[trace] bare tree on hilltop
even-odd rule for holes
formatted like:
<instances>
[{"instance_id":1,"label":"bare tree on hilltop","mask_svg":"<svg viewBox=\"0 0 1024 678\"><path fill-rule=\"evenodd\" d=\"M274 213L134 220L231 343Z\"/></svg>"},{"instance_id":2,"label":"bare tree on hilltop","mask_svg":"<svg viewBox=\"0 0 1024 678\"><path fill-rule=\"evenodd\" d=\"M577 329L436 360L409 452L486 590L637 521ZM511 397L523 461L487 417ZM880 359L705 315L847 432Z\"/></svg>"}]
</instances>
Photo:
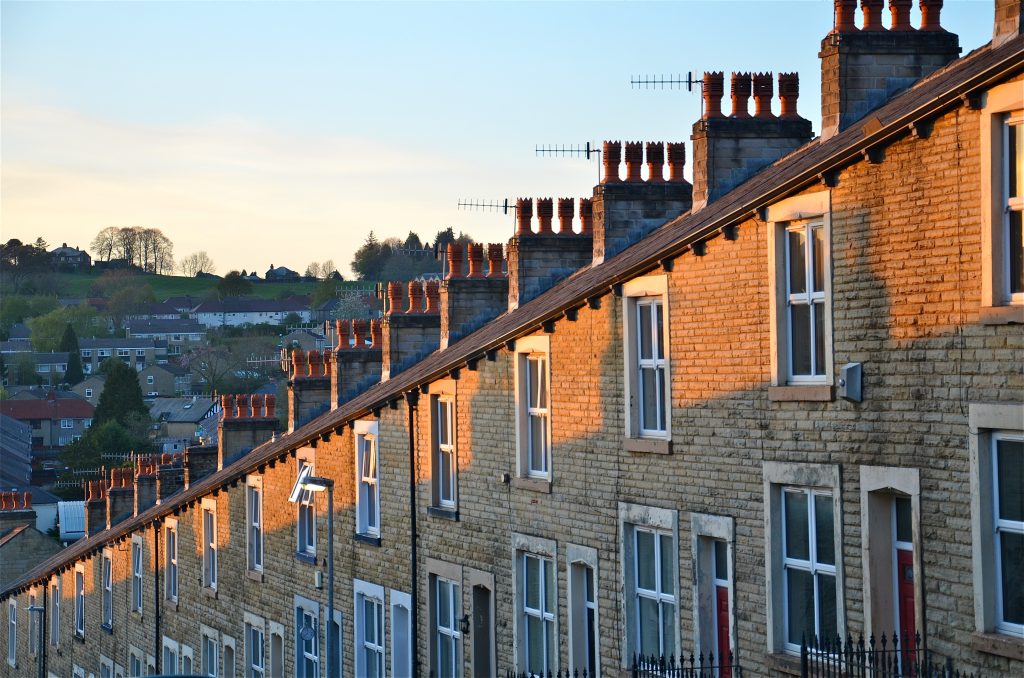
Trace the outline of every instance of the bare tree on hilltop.
<instances>
[{"instance_id":1,"label":"bare tree on hilltop","mask_svg":"<svg viewBox=\"0 0 1024 678\"><path fill-rule=\"evenodd\" d=\"M179 264L180 271L184 276L193 277L200 273L207 273L212 274L216 272L216 267L211 257L204 251L200 251L189 255L181 260Z\"/></svg>"},{"instance_id":2,"label":"bare tree on hilltop","mask_svg":"<svg viewBox=\"0 0 1024 678\"><path fill-rule=\"evenodd\" d=\"M109 262L113 259L123 260L126 265L138 267L147 272L158 274L163 274L173 270L173 244L160 229L137 226L127 227L115 227L111 226L101 230L91 243L90 247L100 260Z\"/></svg>"}]
</instances>

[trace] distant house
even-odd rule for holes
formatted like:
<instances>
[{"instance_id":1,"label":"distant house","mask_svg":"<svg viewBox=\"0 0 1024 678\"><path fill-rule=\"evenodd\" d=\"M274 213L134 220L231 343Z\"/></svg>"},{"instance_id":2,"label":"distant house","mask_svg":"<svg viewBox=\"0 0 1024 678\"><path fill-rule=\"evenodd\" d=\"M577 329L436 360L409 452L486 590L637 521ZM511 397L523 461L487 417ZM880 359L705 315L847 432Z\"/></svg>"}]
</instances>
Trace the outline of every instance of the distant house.
<instances>
[{"instance_id":1,"label":"distant house","mask_svg":"<svg viewBox=\"0 0 1024 678\"><path fill-rule=\"evenodd\" d=\"M31 330L25 323L14 323L11 327L9 333L9 341L18 342L26 343L31 341Z\"/></svg>"},{"instance_id":2,"label":"distant house","mask_svg":"<svg viewBox=\"0 0 1024 678\"><path fill-rule=\"evenodd\" d=\"M282 348L298 348L304 351L315 350L323 350L328 344L328 340L326 336L309 329L297 329L285 335L282 339Z\"/></svg>"},{"instance_id":3,"label":"distant house","mask_svg":"<svg viewBox=\"0 0 1024 678\"><path fill-rule=\"evenodd\" d=\"M248 297L230 297L220 301L209 301L201 303L190 315L194 320L207 327L236 326L251 324L281 324L286 316L292 313L296 314L302 322L309 322L311 314L308 299L304 297L292 297L280 300L272 300Z\"/></svg>"},{"instance_id":4,"label":"distant house","mask_svg":"<svg viewBox=\"0 0 1024 678\"><path fill-rule=\"evenodd\" d=\"M167 343L167 355L174 356L187 353L191 347L206 344L206 328L195 320L175 317L174 319L133 320L126 324L127 338L158 340Z\"/></svg>"},{"instance_id":5,"label":"distant house","mask_svg":"<svg viewBox=\"0 0 1024 678\"><path fill-rule=\"evenodd\" d=\"M78 384L72 386L71 391L95 406L98 403L104 387L106 378L100 374L92 374Z\"/></svg>"},{"instance_id":6,"label":"distant house","mask_svg":"<svg viewBox=\"0 0 1024 678\"><path fill-rule=\"evenodd\" d=\"M296 282L300 281L301 277L297 272L285 267L275 267L271 264L265 275L266 282Z\"/></svg>"},{"instance_id":7,"label":"distant house","mask_svg":"<svg viewBox=\"0 0 1024 678\"><path fill-rule=\"evenodd\" d=\"M60 545L36 527L37 516L32 507L32 493L5 491L0 502L0 539L0 563L4 563L0 570L0 588L6 585L60 550Z\"/></svg>"},{"instance_id":8,"label":"distant house","mask_svg":"<svg viewBox=\"0 0 1024 678\"><path fill-rule=\"evenodd\" d=\"M0 402L0 413L29 425L31 429L31 443L34 451L55 451L80 438L91 425L95 409L93 405L78 397L58 398L52 390L46 399L6 400Z\"/></svg>"},{"instance_id":9,"label":"distant house","mask_svg":"<svg viewBox=\"0 0 1024 678\"><path fill-rule=\"evenodd\" d=\"M64 352L54 352L52 353L33 353L33 360L35 364L35 371L38 376L50 385L56 385L63 382L67 371L68 359L68 353Z\"/></svg>"},{"instance_id":10,"label":"distant house","mask_svg":"<svg viewBox=\"0 0 1024 678\"><path fill-rule=\"evenodd\" d=\"M173 305L162 302L144 304L141 308L127 316L126 321L137 320L168 320L180 318L181 312Z\"/></svg>"},{"instance_id":11,"label":"distant house","mask_svg":"<svg viewBox=\"0 0 1024 678\"><path fill-rule=\"evenodd\" d=\"M84 374L92 374L98 372L100 365L109 358L116 357L140 372L146 365L167 363L168 348L166 342L158 340L139 338L105 338L101 339L79 339L79 345Z\"/></svg>"},{"instance_id":12,"label":"distant house","mask_svg":"<svg viewBox=\"0 0 1024 678\"><path fill-rule=\"evenodd\" d=\"M187 395L191 393L191 372L173 363L149 365L138 373L140 387L145 397L173 397Z\"/></svg>"},{"instance_id":13,"label":"distant house","mask_svg":"<svg viewBox=\"0 0 1024 678\"><path fill-rule=\"evenodd\" d=\"M254 271L250 273L246 273L243 271L241 278L248 281L253 282L260 282L261 280L258 274Z\"/></svg>"},{"instance_id":14,"label":"distant house","mask_svg":"<svg viewBox=\"0 0 1024 678\"><path fill-rule=\"evenodd\" d=\"M0 485L28 485L31 481L32 466L31 462L32 438L32 430L29 424L4 415L0 415L0 477Z\"/></svg>"},{"instance_id":15,"label":"distant house","mask_svg":"<svg viewBox=\"0 0 1024 678\"><path fill-rule=\"evenodd\" d=\"M64 242L61 247L56 248L50 252L53 264L57 267L71 268L77 270L88 270L92 264L91 256L85 250L81 250L76 247L70 247Z\"/></svg>"},{"instance_id":16,"label":"distant house","mask_svg":"<svg viewBox=\"0 0 1024 678\"><path fill-rule=\"evenodd\" d=\"M173 296L166 299L163 303L172 307L180 313L186 314L192 311L202 300L201 298L188 295Z\"/></svg>"},{"instance_id":17,"label":"distant house","mask_svg":"<svg viewBox=\"0 0 1024 678\"><path fill-rule=\"evenodd\" d=\"M0 341L0 354L8 354L31 353L31 346L30 342L18 341L11 340L13 341Z\"/></svg>"},{"instance_id":18,"label":"distant house","mask_svg":"<svg viewBox=\"0 0 1024 678\"><path fill-rule=\"evenodd\" d=\"M207 428L215 428L219 412L219 406L214 398L193 396L185 398L156 398L150 406L150 415L157 423L158 429L157 440L188 440L197 442ZM212 426L206 425L212 422Z\"/></svg>"}]
</instances>

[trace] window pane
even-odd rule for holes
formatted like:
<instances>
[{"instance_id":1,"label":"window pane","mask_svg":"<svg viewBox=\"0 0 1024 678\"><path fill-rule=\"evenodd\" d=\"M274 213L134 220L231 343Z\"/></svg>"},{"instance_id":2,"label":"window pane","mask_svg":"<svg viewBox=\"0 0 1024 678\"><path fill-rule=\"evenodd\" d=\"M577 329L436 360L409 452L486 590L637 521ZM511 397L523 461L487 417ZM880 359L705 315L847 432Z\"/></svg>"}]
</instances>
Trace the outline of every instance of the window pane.
<instances>
[{"instance_id":1,"label":"window pane","mask_svg":"<svg viewBox=\"0 0 1024 678\"><path fill-rule=\"evenodd\" d=\"M784 518L786 545L785 557L809 560L809 545L807 495L801 492L784 492Z\"/></svg>"},{"instance_id":2,"label":"window pane","mask_svg":"<svg viewBox=\"0 0 1024 678\"><path fill-rule=\"evenodd\" d=\"M655 546L654 541L655 537L654 533L637 530L636 535L636 555L637 587L649 590L654 590L656 585Z\"/></svg>"},{"instance_id":3,"label":"window pane","mask_svg":"<svg viewBox=\"0 0 1024 678\"><path fill-rule=\"evenodd\" d=\"M790 344L791 363L792 375L810 375L811 364L810 345L810 306L805 304L791 304L789 307L791 327Z\"/></svg>"},{"instance_id":4,"label":"window pane","mask_svg":"<svg viewBox=\"0 0 1024 678\"><path fill-rule=\"evenodd\" d=\"M533 358L527 358L528 372L528 389L529 407L534 408L540 406L539 395L539 361Z\"/></svg>"},{"instance_id":5,"label":"window pane","mask_svg":"<svg viewBox=\"0 0 1024 678\"><path fill-rule=\"evenodd\" d=\"M660 430L658 411L658 380L656 374L657 370L653 368L644 368L640 369L643 404L643 428L650 430Z\"/></svg>"},{"instance_id":6,"label":"window pane","mask_svg":"<svg viewBox=\"0 0 1024 678\"><path fill-rule=\"evenodd\" d=\"M817 562L827 564L835 564L835 557L833 509L832 496L815 494L814 498L815 510L815 523Z\"/></svg>"},{"instance_id":7,"label":"window pane","mask_svg":"<svg viewBox=\"0 0 1024 678\"><path fill-rule=\"evenodd\" d=\"M1024 125L1007 125L1008 143L1008 175L1009 197L1024 197L1024 172L1021 167L1024 162Z\"/></svg>"},{"instance_id":8,"label":"window pane","mask_svg":"<svg viewBox=\"0 0 1024 678\"><path fill-rule=\"evenodd\" d=\"M438 579L437 584L438 625L447 628L451 628L451 605L450 588L448 582Z\"/></svg>"},{"instance_id":9,"label":"window pane","mask_svg":"<svg viewBox=\"0 0 1024 678\"><path fill-rule=\"evenodd\" d=\"M540 563L538 559L527 556L525 559L526 589L526 606L532 609L539 609L540 605Z\"/></svg>"},{"instance_id":10,"label":"window pane","mask_svg":"<svg viewBox=\"0 0 1024 678\"><path fill-rule=\"evenodd\" d=\"M912 507L910 497L895 497L894 501L895 505L896 521L896 540L904 542L912 542Z\"/></svg>"},{"instance_id":11,"label":"window pane","mask_svg":"<svg viewBox=\"0 0 1024 678\"><path fill-rule=\"evenodd\" d=\"M999 495L998 499L999 519L1005 520L1024 521L1024 442L1009 440L997 440L997 458Z\"/></svg>"},{"instance_id":12,"label":"window pane","mask_svg":"<svg viewBox=\"0 0 1024 678\"><path fill-rule=\"evenodd\" d=\"M728 580L728 570L727 545L725 541L719 540L714 540L715 573L715 577L720 580Z\"/></svg>"},{"instance_id":13,"label":"window pane","mask_svg":"<svg viewBox=\"0 0 1024 678\"><path fill-rule=\"evenodd\" d=\"M812 574L801 570L787 569L787 600L788 642L799 645L804 637L808 640L814 638L814 584Z\"/></svg>"},{"instance_id":14,"label":"window pane","mask_svg":"<svg viewBox=\"0 0 1024 678\"><path fill-rule=\"evenodd\" d=\"M1008 254L1009 258L1010 276L1009 284L1011 293L1017 293L1024 292L1024 212L1018 211L1012 211L1007 214L1009 229Z\"/></svg>"},{"instance_id":15,"label":"window pane","mask_svg":"<svg viewBox=\"0 0 1024 678\"><path fill-rule=\"evenodd\" d=\"M836 582L834 576L825 574L817 574L819 602L818 610L820 626L819 630L821 638L833 639L837 637Z\"/></svg>"},{"instance_id":16,"label":"window pane","mask_svg":"<svg viewBox=\"0 0 1024 678\"><path fill-rule=\"evenodd\" d=\"M663 631L663 641L664 645L661 651L662 656L670 657L675 655L675 646L674 642L675 636L675 622L676 612L675 605L668 603L662 603L662 609Z\"/></svg>"},{"instance_id":17,"label":"window pane","mask_svg":"<svg viewBox=\"0 0 1024 678\"><path fill-rule=\"evenodd\" d=\"M547 388L546 360L542 359L537 359L537 376L538 390L537 407L546 409L548 401Z\"/></svg>"},{"instance_id":18,"label":"window pane","mask_svg":"<svg viewBox=\"0 0 1024 678\"><path fill-rule=\"evenodd\" d=\"M447 638L442 636L439 642L440 650L439 655L439 675L443 677L454 676L452 668L453 664L453 649L451 643Z\"/></svg>"},{"instance_id":19,"label":"window pane","mask_svg":"<svg viewBox=\"0 0 1024 678\"><path fill-rule=\"evenodd\" d=\"M813 283L813 291L818 292L824 291L824 229L820 224L812 228Z\"/></svg>"},{"instance_id":20,"label":"window pane","mask_svg":"<svg viewBox=\"0 0 1024 678\"><path fill-rule=\"evenodd\" d=\"M528 672L539 673L546 670L546 665L544 649L544 634L543 623L539 618L532 616L527 617L528 644Z\"/></svg>"},{"instance_id":21,"label":"window pane","mask_svg":"<svg viewBox=\"0 0 1024 678\"><path fill-rule=\"evenodd\" d=\"M655 334L656 343L658 347L657 354L658 359L665 359L664 342L664 336L663 329L664 321L661 302L654 305L656 317L655 329L656 335Z\"/></svg>"},{"instance_id":22,"label":"window pane","mask_svg":"<svg viewBox=\"0 0 1024 678\"><path fill-rule=\"evenodd\" d=\"M789 294L806 293L806 269L805 250L806 246L804 229L793 231L787 231L788 258L789 268Z\"/></svg>"},{"instance_id":23,"label":"window pane","mask_svg":"<svg viewBox=\"0 0 1024 678\"><path fill-rule=\"evenodd\" d=\"M535 471L546 472L547 469L545 460L546 452L546 418L541 416L530 415L530 469Z\"/></svg>"},{"instance_id":24,"label":"window pane","mask_svg":"<svg viewBox=\"0 0 1024 678\"><path fill-rule=\"evenodd\" d=\"M447 453L440 453L440 498L445 501L449 501L453 498L451 478L452 474L452 462L451 455Z\"/></svg>"},{"instance_id":25,"label":"window pane","mask_svg":"<svg viewBox=\"0 0 1024 678\"><path fill-rule=\"evenodd\" d=\"M549 613L554 613L554 607L555 601L554 594L555 590L554 577L554 571L553 562L544 559L542 562L545 577L544 596L544 610Z\"/></svg>"},{"instance_id":26,"label":"window pane","mask_svg":"<svg viewBox=\"0 0 1024 678\"><path fill-rule=\"evenodd\" d=\"M659 399L658 418L658 426L659 430L666 430L666 405L665 401L666 395L665 370L663 367L657 369L657 390Z\"/></svg>"},{"instance_id":27,"label":"window pane","mask_svg":"<svg viewBox=\"0 0 1024 678\"><path fill-rule=\"evenodd\" d=\"M814 316L814 344L815 348L814 363L814 374L820 376L826 374L826 367L825 363L826 357L824 341L825 335L824 328L825 306L823 301L819 301L812 304L812 309Z\"/></svg>"},{"instance_id":28,"label":"window pane","mask_svg":"<svg viewBox=\"0 0 1024 678\"><path fill-rule=\"evenodd\" d=\"M1000 536L1000 555L1002 595L1003 621L1019 624L1024 624L1024 566L1024 534L1001 532Z\"/></svg>"},{"instance_id":29,"label":"window pane","mask_svg":"<svg viewBox=\"0 0 1024 678\"><path fill-rule=\"evenodd\" d=\"M660 630L661 622L659 618L659 606L656 600L640 597L639 602L639 618L638 623L640 646L640 653L645 656L657 656L661 654L660 641Z\"/></svg>"},{"instance_id":30,"label":"window pane","mask_svg":"<svg viewBox=\"0 0 1024 678\"><path fill-rule=\"evenodd\" d=\"M672 538L668 535L660 535L661 591L666 594L673 595L675 591L674 586L674 564L675 556L672 546Z\"/></svg>"},{"instance_id":31,"label":"window pane","mask_svg":"<svg viewBox=\"0 0 1024 678\"><path fill-rule=\"evenodd\" d=\"M651 318L652 310L651 305L647 304L638 304L638 316L639 354L641 359L652 359L653 353L652 338L651 334L652 328Z\"/></svg>"}]
</instances>

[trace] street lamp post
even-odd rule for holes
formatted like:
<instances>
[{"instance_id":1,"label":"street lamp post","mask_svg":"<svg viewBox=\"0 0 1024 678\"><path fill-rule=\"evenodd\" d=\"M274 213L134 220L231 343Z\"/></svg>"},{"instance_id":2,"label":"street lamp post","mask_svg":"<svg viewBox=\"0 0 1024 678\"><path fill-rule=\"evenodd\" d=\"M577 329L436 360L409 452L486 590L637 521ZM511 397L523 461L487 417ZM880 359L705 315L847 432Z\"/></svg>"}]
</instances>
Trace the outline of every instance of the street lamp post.
<instances>
[{"instance_id":1,"label":"street lamp post","mask_svg":"<svg viewBox=\"0 0 1024 678\"><path fill-rule=\"evenodd\" d=\"M336 638L332 629L334 609L334 482L331 478L310 476L309 466L303 468L296 482L289 499L292 503L303 503L308 493L322 492L326 490L328 501L328 554L327 558L328 580L328 601L327 622L325 626L327 641L327 652L325 678L334 678L332 662L335 656L335 647Z\"/></svg>"},{"instance_id":2,"label":"street lamp post","mask_svg":"<svg viewBox=\"0 0 1024 678\"><path fill-rule=\"evenodd\" d=\"M38 674L39 678L45 678L43 657L44 651L44 630L43 617L44 607L33 604L26 609L32 615L38 615L38 622L37 626L38 630L36 641L37 645L36 649L38 669Z\"/></svg>"}]
</instances>

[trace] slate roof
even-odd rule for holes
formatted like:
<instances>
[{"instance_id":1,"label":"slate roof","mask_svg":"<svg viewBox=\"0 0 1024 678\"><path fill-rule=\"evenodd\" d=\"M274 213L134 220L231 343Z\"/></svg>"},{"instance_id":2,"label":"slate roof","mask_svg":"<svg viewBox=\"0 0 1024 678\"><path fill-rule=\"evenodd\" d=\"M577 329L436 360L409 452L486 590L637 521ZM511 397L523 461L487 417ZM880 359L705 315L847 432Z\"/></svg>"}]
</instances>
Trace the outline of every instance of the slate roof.
<instances>
[{"instance_id":1,"label":"slate roof","mask_svg":"<svg viewBox=\"0 0 1024 678\"><path fill-rule=\"evenodd\" d=\"M133 349L166 348L166 341L147 338L92 338L88 339L79 339L79 349Z\"/></svg>"},{"instance_id":2,"label":"slate roof","mask_svg":"<svg viewBox=\"0 0 1024 678\"><path fill-rule=\"evenodd\" d=\"M807 186L820 182L820 175L860 162L864 150L907 135L910 123L931 119L962 104L961 98L1024 71L1024 36L1019 36L996 48L986 45L924 79L867 116L864 124L855 125L825 141L816 139L762 171L705 208L673 219L628 249L597 266L585 268L514 311L506 313L446 349L438 351L385 382L380 382L332 411L275 440L263 444L221 470L207 476L151 508L48 559L0 593L3 598L59 567L66 565L200 497L313 440L429 382L465 365L467 360L482 357L485 351L540 328L542 323L562 317L566 311L608 294L611 287L659 266L662 260L680 255L694 243L715 236L723 227L739 222L764 207Z\"/></svg>"},{"instance_id":3,"label":"slate roof","mask_svg":"<svg viewBox=\"0 0 1024 678\"><path fill-rule=\"evenodd\" d=\"M200 397L194 398L155 398L150 408L150 415L154 420L161 421L183 423L197 423L205 419L216 402L210 398Z\"/></svg>"},{"instance_id":4,"label":"slate roof","mask_svg":"<svg viewBox=\"0 0 1024 678\"><path fill-rule=\"evenodd\" d=\"M31 339L31 329L24 323L16 323L11 326L9 333L9 337L11 341L27 341Z\"/></svg>"},{"instance_id":5,"label":"slate roof","mask_svg":"<svg viewBox=\"0 0 1024 678\"><path fill-rule=\"evenodd\" d=\"M77 398L62 398L54 400L37 399L23 400L6 400L0 401L0 413L15 419L23 421L32 420L48 420L77 418L82 419L92 418L95 410L94 406L83 399Z\"/></svg>"},{"instance_id":6,"label":"slate roof","mask_svg":"<svg viewBox=\"0 0 1024 678\"><path fill-rule=\"evenodd\" d=\"M194 309L193 313L234 313L281 312L304 311L309 309L309 303L308 298L300 297L291 297L279 300L245 297L233 297L220 301L207 301L200 304Z\"/></svg>"},{"instance_id":7,"label":"slate roof","mask_svg":"<svg viewBox=\"0 0 1024 678\"><path fill-rule=\"evenodd\" d=\"M192 319L176 318L178 319L163 319L133 320L126 323L127 330L130 335L163 334L187 334L194 333L205 334L207 330L203 325Z\"/></svg>"}]
</instances>

